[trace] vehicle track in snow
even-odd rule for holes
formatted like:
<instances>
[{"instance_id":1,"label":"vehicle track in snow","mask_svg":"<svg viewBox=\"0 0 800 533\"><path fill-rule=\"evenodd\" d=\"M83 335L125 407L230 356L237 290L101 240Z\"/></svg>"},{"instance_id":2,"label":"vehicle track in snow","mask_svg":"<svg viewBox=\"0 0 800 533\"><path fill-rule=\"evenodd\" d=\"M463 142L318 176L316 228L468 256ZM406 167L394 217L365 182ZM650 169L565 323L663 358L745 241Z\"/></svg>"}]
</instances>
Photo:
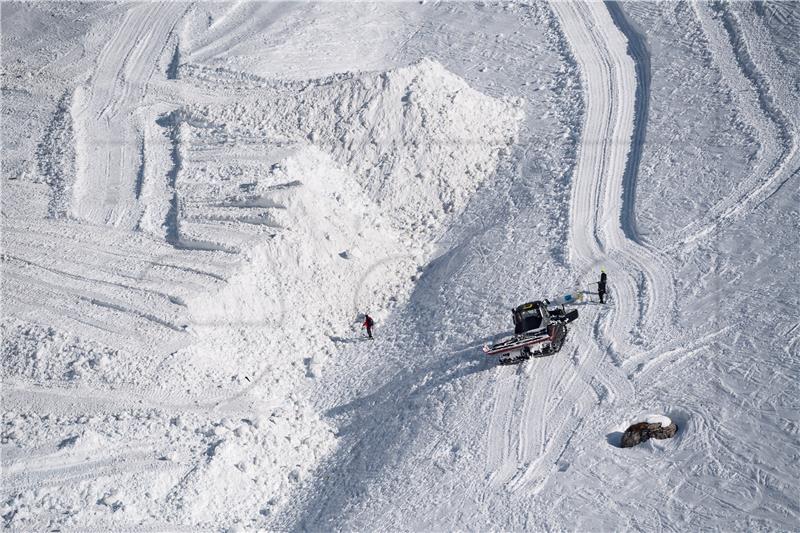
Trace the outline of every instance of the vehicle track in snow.
<instances>
[{"instance_id":1,"label":"vehicle track in snow","mask_svg":"<svg viewBox=\"0 0 800 533\"><path fill-rule=\"evenodd\" d=\"M734 10L719 2L706 5L692 4L692 9L709 41L716 64L733 87L732 96L737 107L759 131L760 141L767 145L751 175L739 177L730 194L713 205L703 217L688 224L670 239L680 246L702 243L727 222L752 211L773 195L786 183L798 174L797 126L775 102L773 83L756 61L751 49L754 44L749 41Z\"/></svg>"},{"instance_id":2,"label":"vehicle track in snow","mask_svg":"<svg viewBox=\"0 0 800 533\"><path fill-rule=\"evenodd\" d=\"M22 221L10 218L3 221L2 287L5 309L9 316L19 318L46 329L53 324L66 324L72 337L82 339L93 339L107 347L112 347L121 359L150 361L149 371L136 374L139 380L156 371L160 360L193 342L194 336L186 329L190 319L185 301L195 293L219 289L228 278L235 267L235 261L225 263L207 253L202 268L196 268L198 256L174 250L168 245L143 234L131 235L115 228L98 226L90 235L85 232L83 226L72 221ZM31 380L46 377L30 369L30 364L16 357L5 363ZM53 364L61 365L62 372L68 372L72 360L65 354L54 356Z\"/></svg>"},{"instance_id":3,"label":"vehicle track in snow","mask_svg":"<svg viewBox=\"0 0 800 533\"><path fill-rule=\"evenodd\" d=\"M586 115L572 186L570 234L570 263L584 281L590 272L593 278L601 265L609 272L613 302L592 312L592 306L583 306L581 319L573 325L571 337L581 339L573 358L555 357L548 361L553 367L556 394L550 394L544 407L537 402L526 402L520 419L528 420L544 408L546 429L535 435L526 434L519 459L525 467L506 480L511 492L536 493L542 488L575 437L583 431L583 422L602 403L632 402L635 394L633 385L621 368L622 361L647 348L646 338L651 343L656 341L656 333L669 334L671 312L675 302L673 282L668 272L669 261L654 250L638 242L633 213L636 172L646 120L647 83L646 68L638 68L629 50L647 54L642 42L629 44L603 4L558 3L553 6L581 71L586 101ZM517 431L528 433L531 429L525 421ZM542 394L531 385L527 395Z\"/></svg>"},{"instance_id":4,"label":"vehicle track in snow","mask_svg":"<svg viewBox=\"0 0 800 533\"><path fill-rule=\"evenodd\" d=\"M620 220L623 230L628 238L640 244L639 233L637 229L635 207L636 183L646 135L649 110L651 75L650 54L645 39L633 26L618 2L606 0L604 3L615 24L628 40L627 50L633 60L636 75L635 110L634 130L631 141L631 150L627 159L623 181L623 202L624 206L621 211Z\"/></svg>"},{"instance_id":5,"label":"vehicle track in snow","mask_svg":"<svg viewBox=\"0 0 800 533\"><path fill-rule=\"evenodd\" d=\"M141 214L137 193L141 192L141 179L143 160L143 136L136 112L146 96L148 83L156 70L158 60L181 14L188 6L178 3L145 3L127 10L121 20L119 29L101 52L95 69L87 85L76 91L72 107L76 144L76 177L70 211L74 216L92 223L112 225L133 230Z\"/></svg>"},{"instance_id":6,"label":"vehicle track in snow","mask_svg":"<svg viewBox=\"0 0 800 533\"><path fill-rule=\"evenodd\" d=\"M619 369L608 364L620 358L614 351L612 342L606 341L604 347L575 348L570 354L529 361L517 369L498 369L504 374L496 380L494 408L488 431L486 469L491 491L504 490L521 494L537 493L542 488L574 436L582 427L582 421L600 402L631 398L634 389ZM632 190L635 184L635 164L615 173L604 170L599 179L586 170L586 152L608 144L624 151L630 141L622 134L617 138L613 129L619 108L612 108L614 94L608 86L608 92L599 94L607 99L589 99L595 106L582 129L583 139L574 173L581 176L574 180L571 206L573 234L577 225L588 233L580 235L583 243L594 240L597 248L578 247L577 252L585 254L579 261L572 257L573 268L582 279L606 254L606 239L603 233L603 221L616 215L612 222L627 224L619 233L634 235L632 191L624 201L622 189ZM599 327L596 313L585 312L590 306L584 306L582 319L571 327L570 340L590 338L609 329ZM566 20L561 16L561 26L589 24L613 28L613 24L601 4L599 16L605 16L597 23L593 19L597 14L581 12ZM613 63L627 57L624 40L615 50L603 47L605 54L597 60L606 65L606 83ZM595 134L587 148L586 135L591 124L607 130L603 135ZM618 194L617 203L606 206L610 202L607 182L612 180ZM596 158L600 165L607 165L607 145ZM623 89L631 102L635 85L632 80ZM583 202L588 207L579 213L587 218L576 222L576 214ZM566 39L575 53L574 37L565 31ZM588 46L600 46L600 37L595 37ZM634 301L634 287L624 301ZM618 336L623 339L627 333L625 329ZM576 252L573 235L572 254ZM588 81L584 71L583 82Z\"/></svg>"}]
</instances>

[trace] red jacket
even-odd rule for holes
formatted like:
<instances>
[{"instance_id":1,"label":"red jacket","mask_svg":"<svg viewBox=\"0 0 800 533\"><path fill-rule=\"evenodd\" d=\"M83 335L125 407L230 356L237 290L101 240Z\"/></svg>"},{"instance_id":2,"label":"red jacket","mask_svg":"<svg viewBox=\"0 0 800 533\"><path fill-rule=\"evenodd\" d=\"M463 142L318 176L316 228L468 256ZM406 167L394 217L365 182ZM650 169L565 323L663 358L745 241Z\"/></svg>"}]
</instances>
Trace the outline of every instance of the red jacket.
<instances>
[{"instance_id":1,"label":"red jacket","mask_svg":"<svg viewBox=\"0 0 800 533\"><path fill-rule=\"evenodd\" d=\"M371 328L374 324L374 322L372 318L368 315L367 316L366 314L364 324L363 322L362 327Z\"/></svg>"}]
</instances>

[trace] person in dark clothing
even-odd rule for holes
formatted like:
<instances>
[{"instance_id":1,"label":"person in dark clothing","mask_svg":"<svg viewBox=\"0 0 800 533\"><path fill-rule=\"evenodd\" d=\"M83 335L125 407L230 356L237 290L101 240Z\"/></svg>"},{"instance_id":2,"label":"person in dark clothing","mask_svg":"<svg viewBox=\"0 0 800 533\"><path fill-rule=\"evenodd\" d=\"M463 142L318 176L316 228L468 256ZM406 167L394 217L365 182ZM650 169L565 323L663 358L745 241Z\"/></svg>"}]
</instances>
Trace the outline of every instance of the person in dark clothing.
<instances>
[{"instance_id":1,"label":"person in dark clothing","mask_svg":"<svg viewBox=\"0 0 800 533\"><path fill-rule=\"evenodd\" d=\"M601 270L600 280L598 283L598 292L600 303L604 303L604 297L606 293L606 286L607 276L604 270Z\"/></svg>"},{"instance_id":2,"label":"person in dark clothing","mask_svg":"<svg viewBox=\"0 0 800 533\"><path fill-rule=\"evenodd\" d=\"M362 325L363 328L366 328L368 336L369 339L373 339L372 332L372 327L374 326L374 322L372 318L367 314L365 314L365 319Z\"/></svg>"}]
</instances>

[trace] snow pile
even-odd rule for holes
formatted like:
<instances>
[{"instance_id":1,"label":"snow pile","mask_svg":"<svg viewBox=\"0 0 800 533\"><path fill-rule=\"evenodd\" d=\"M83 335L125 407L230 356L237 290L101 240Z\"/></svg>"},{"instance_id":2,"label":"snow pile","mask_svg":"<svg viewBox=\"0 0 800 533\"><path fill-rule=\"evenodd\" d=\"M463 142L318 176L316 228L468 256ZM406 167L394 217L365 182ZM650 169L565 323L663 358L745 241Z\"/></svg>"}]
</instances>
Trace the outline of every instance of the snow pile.
<instances>
[{"instance_id":1,"label":"snow pile","mask_svg":"<svg viewBox=\"0 0 800 533\"><path fill-rule=\"evenodd\" d=\"M291 413L281 408L252 420L223 419L220 424L206 430L208 444L201 461L181 482L181 490L170 499L183 521L196 524L234 523L258 508L260 515L269 515L275 511L298 484L306 478L312 468L329 452L335 441L332 431L321 427L317 415L307 407Z\"/></svg>"},{"instance_id":2,"label":"snow pile","mask_svg":"<svg viewBox=\"0 0 800 533\"><path fill-rule=\"evenodd\" d=\"M647 414L644 421L648 424L660 424L663 428L669 427L672 423L671 419L667 416L655 414Z\"/></svg>"},{"instance_id":3,"label":"snow pile","mask_svg":"<svg viewBox=\"0 0 800 533\"><path fill-rule=\"evenodd\" d=\"M419 238L435 234L448 214L459 213L479 185L493 170L499 158L514 141L522 116L521 103L495 99L479 93L434 61L422 60L416 64L384 73L346 74L302 82L266 82L236 103L186 107L172 119L186 125L180 131L182 169L203 146L214 145L260 147L265 152L272 148L301 143L317 146L357 180L369 198L380 207L396 227ZM195 69L188 70L185 77L196 76L198 83L212 83L226 72ZM177 185L180 197L182 184L197 183L197 177L180 172ZM259 178L245 170L240 176L247 179Z\"/></svg>"},{"instance_id":4,"label":"snow pile","mask_svg":"<svg viewBox=\"0 0 800 533\"><path fill-rule=\"evenodd\" d=\"M72 193L72 183L75 173L75 151L72 118L70 113L71 99L72 95L67 91L58 103L57 108L41 142L37 147L39 170L50 190L50 198L48 206L48 217L67 217L68 202Z\"/></svg>"},{"instance_id":5,"label":"snow pile","mask_svg":"<svg viewBox=\"0 0 800 533\"><path fill-rule=\"evenodd\" d=\"M183 76L198 86L210 75L234 84L243 76L251 81L237 103L189 104L153 124L168 143L158 143L159 134L147 129L140 183L126 184L141 192L140 234L97 226L90 233L72 220L50 221L45 225L11 221L5 225L14 259L5 266L15 276L4 280L4 293L22 302L50 301L50 306L13 304L14 316L3 321L3 369L18 401L31 401L49 414L67 389L73 398L66 410L87 413L79 416L13 414L4 418L3 451L13 450L3 484L14 489L2 510L13 527L134 527L145 516L161 516L169 524L215 525L273 516L337 442L331 427L311 406L305 389L336 349L336 339L353 337L352 320L367 307L379 320L411 290L435 240L493 170L516 134L521 114L518 104L483 96L435 62L426 61L390 72L340 75L306 82L267 82L261 78L183 66ZM50 217L72 214L76 197L86 213L96 213L93 196L71 191L75 172L68 113L59 108L41 145L41 170L50 173ZM97 476L64 492L72 476L64 467L78 471L91 467ZM31 448L45 450L40 463L27 457ZM42 396L34 382L55 389L53 396ZM38 467L33 479L23 472Z\"/></svg>"},{"instance_id":6,"label":"snow pile","mask_svg":"<svg viewBox=\"0 0 800 533\"><path fill-rule=\"evenodd\" d=\"M119 351L107 347L95 341L81 339L49 327L44 327L11 318L0 323L3 339L2 347L3 371L8 374L36 381L95 382L115 383L123 381L134 372L137 365L128 358L120 357Z\"/></svg>"},{"instance_id":7,"label":"snow pile","mask_svg":"<svg viewBox=\"0 0 800 533\"><path fill-rule=\"evenodd\" d=\"M251 83L236 104L189 105L160 120L174 142L174 202L151 203L150 220L153 210L166 210L167 238L183 248L239 253L241 263L222 288L181 297L195 344L173 354L165 364L161 387L181 387L185 380L216 398L218 389L228 389L232 375L239 386L262 373L280 384L278 390L293 390L298 363L305 367L304 377L314 377L334 347L329 337L352 336L351 320L367 308L380 317L407 294L432 248L433 238L464 206L471 193L492 173L500 155L513 140L521 114L518 105L484 96L434 62L426 61L388 73L348 74L307 82L271 82L249 75L184 66L181 77L197 83ZM247 327L249 338L240 340L240 329Z\"/></svg>"},{"instance_id":8,"label":"snow pile","mask_svg":"<svg viewBox=\"0 0 800 533\"><path fill-rule=\"evenodd\" d=\"M158 517L173 524L193 524L206 527L221 523L233 524L246 518L256 521L275 512L336 442L330 430L322 429L317 414L296 402L252 417L224 417L207 419L194 410L186 409L183 414L172 416L160 410L127 410L113 414L88 416L54 416L7 412L3 416L4 480L15 488L0 507L6 521L19 529L34 530L50 529L58 523L75 527L92 523L103 529L127 529L140 523L143 516ZM98 478L83 479L82 469L91 469ZM25 451L31 447L48 453L31 456ZM69 483L75 490L64 490L63 483Z\"/></svg>"},{"instance_id":9,"label":"snow pile","mask_svg":"<svg viewBox=\"0 0 800 533\"><path fill-rule=\"evenodd\" d=\"M292 390L299 363L305 368L304 378L318 375L322 363L335 348L330 338L352 335L352 319L368 308L379 318L407 295L445 223L461 210L478 185L489 176L516 133L521 112L517 104L491 98L476 92L435 62L427 61L386 73L348 74L304 82L270 82L251 75L184 66L180 77L198 84L226 83L246 87L236 104L189 105L160 120L174 142L174 202L151 203L151 210L166 210L167 235L178 247L240 253L241 264L221 289L182 297L195 345L175 353L166 363L162 386L180 387L186 379L215 398L217 389L229 387L231 375L239 386L260 373L281 384L278 390ZM244 327L251 338L239 340Z\"/></svg>"},{"instance_id":10,"label":"snow pile","mask_svg":"<svg viewBox=\"0 0 800 533\"><path fill-rule=\"evenodd\" d=\"M331 427L312 406L306 391L342 338L353 338L352 319L367 307L379 321L409 293L437 238L463 209L515 140L522 115L520 102L487 97L436 62L426 60L390 71L338 74L315 80L279 81L181 62L184 54L158 39L172 39L169 23L180 5L120 6L122 29L103 41L100 30L89 48L82 34L73 44L86 54L74 80L57 82L48 113L36 113L35 128L13 115L10 132L39 130L38 142L22 144L2 166L14 171L13 196L4 200L4 298L7 302L2 345L4 382L16 409L3 414L3 515L7 526L26 529L76 528L129 529L142 524L215 528L224 523L259 523L279 513L293 492L337 443ZM181 87L180 99L153 68L172 55L166 77ZM31 77L24 89L37 103L45 86Z\"/></svg>"},{"instance_id":11,"label":"snow pile","mask_svg":"<svg viewBox=\"0 0 800 533\"><path fill-rule=\"evenodd\" d=\"M340 76L305 83L302 92L294 82L254 88L251 96L232 105L187 106L170 117L177 154L173 237L182 246L243 252L241 265L220 290L187 297L184 301L196 344L174 354L164 366L163 388L173 389L187 382L213 401L228 401L218 391L237 387L264 404L283 402L284 410L261 423L231 429L235 437L220 437L185 482L175 503L190 523L213 523L240 510L260 507L262 515L270 515L333 445L330 427L308 408L301 396L286 405L285 396L303 388L303 380L318 376L326 359L336 350L331 338L352 336L351 321L363 309L390 309L411 288L417 266L424 263L435 236L493 170L501 153L513 140L521 113L514 105L483 96L434 62L425 62L392 72ZM241 484L255 484L242 501Z\"/></svg>"}]
</instances>

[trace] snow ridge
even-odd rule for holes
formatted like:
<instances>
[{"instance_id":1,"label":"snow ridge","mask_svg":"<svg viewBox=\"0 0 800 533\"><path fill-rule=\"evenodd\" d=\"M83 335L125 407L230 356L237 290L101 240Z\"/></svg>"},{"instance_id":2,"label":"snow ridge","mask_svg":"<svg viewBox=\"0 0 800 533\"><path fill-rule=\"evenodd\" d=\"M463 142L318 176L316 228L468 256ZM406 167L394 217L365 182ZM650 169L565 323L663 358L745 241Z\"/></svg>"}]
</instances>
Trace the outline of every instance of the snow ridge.
<instances>
[{"instance_id":1,"label":"snow ridge","mask_svg":"<svg viewBox=\"0 0 800 533\"><path fill-rule=\"evenodd\" d=\"M74 136L71 111L72 99L72 92L67 90L58 102L55 112L42 140L38 146L36 154L39 169L50 189L50 199L48 205L48 216L52 218L63 218L69 215L69 202L71 195L75 170L75 157Z\"/></svg>"},{"instance_id":2,"label":"snow ridge","mask_svg":"<svg viewBox=\"0 0 800 533\"><path fill-rule=\"evenodd\" d=\"M633 25L618 2L613 0L605 0L605 4L615 24L625 36L628 42L628 53L634 62L637 81L634 108L634 131L632 137L630 152L627 159L625 173L623 180L623 206L621 210L621 225L628 238L637 243L641 243L641 238L637 229L635 200L636 194L636 186L642 154L645 142L649 110L651 73L650 68L650 55L645 37Z\"/></svg>"}]
</instances>

